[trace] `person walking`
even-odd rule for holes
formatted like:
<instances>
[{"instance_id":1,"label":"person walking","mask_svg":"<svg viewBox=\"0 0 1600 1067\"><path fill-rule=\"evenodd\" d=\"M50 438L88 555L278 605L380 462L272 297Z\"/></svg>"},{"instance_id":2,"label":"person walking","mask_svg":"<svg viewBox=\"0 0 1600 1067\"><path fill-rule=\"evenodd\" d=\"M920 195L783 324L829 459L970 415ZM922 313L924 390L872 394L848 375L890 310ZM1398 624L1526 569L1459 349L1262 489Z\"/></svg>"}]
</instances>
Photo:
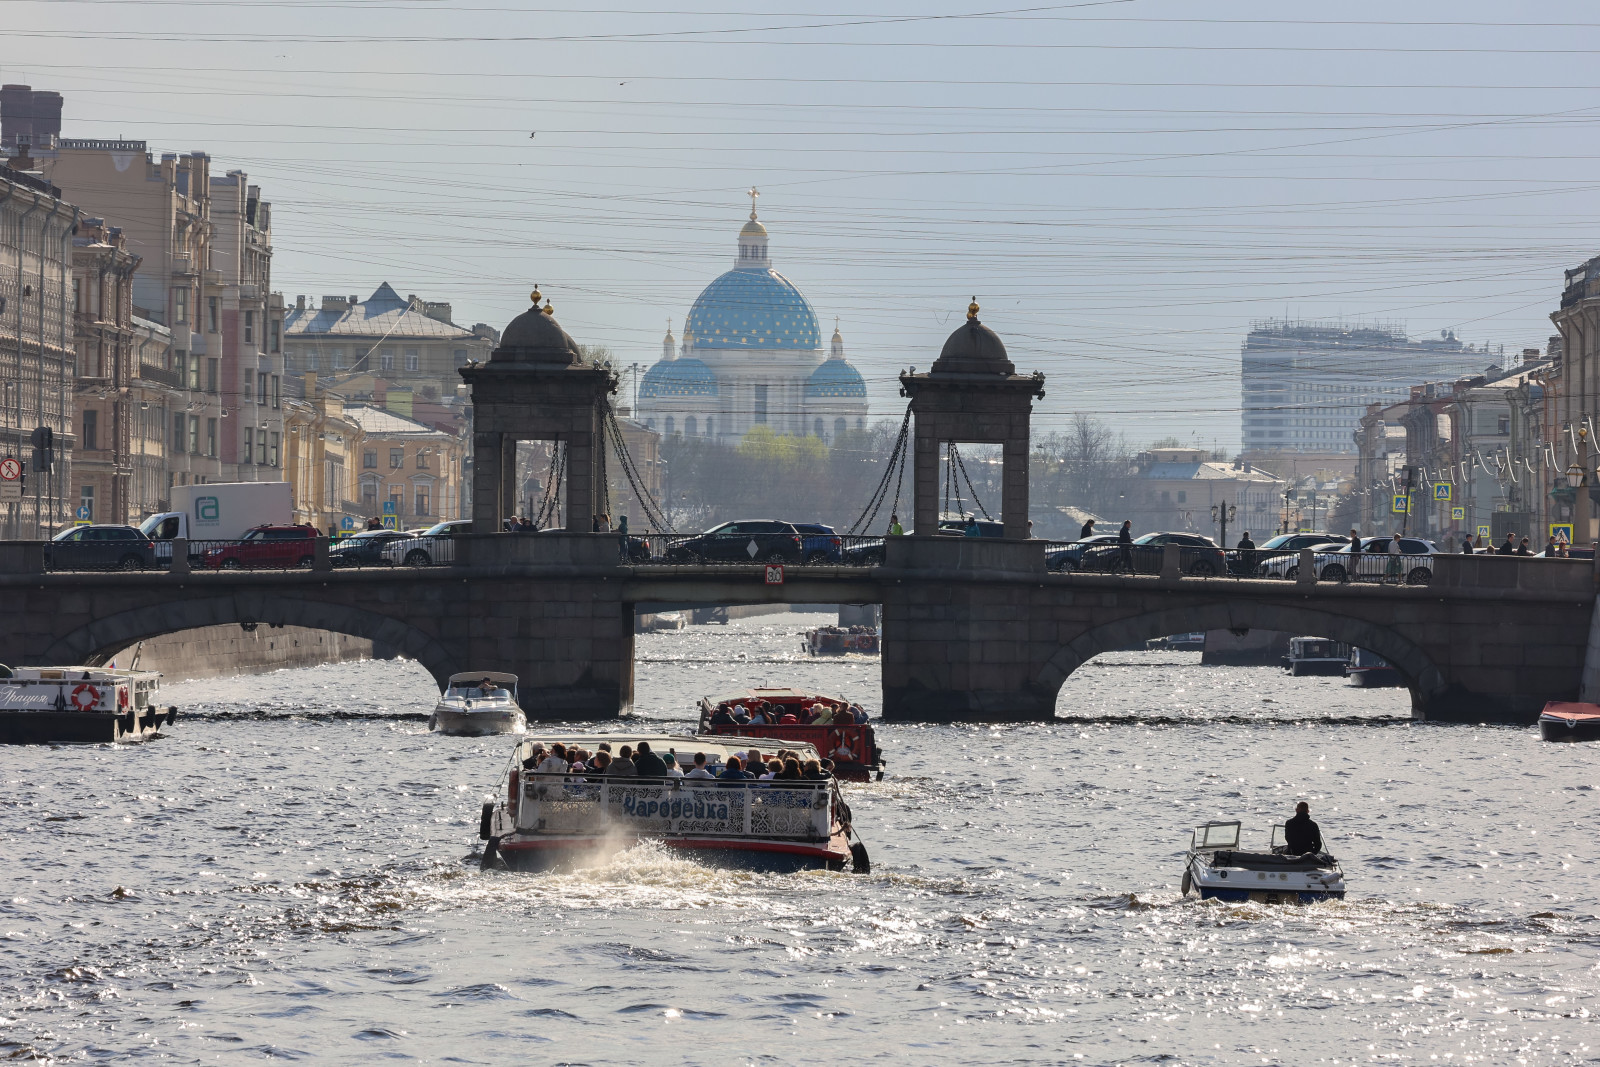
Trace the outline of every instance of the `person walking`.
<instances>
[{"instance_id":1,"label":"person walking","mask_svg":"<svg viewBox=\"0 0 1600 1067\"><path fill-rule=\"evenodd\" d=\"M968 514L963 536L969 538L976 538L981 536L981 532L974 514Z\"/></svg>"},{"instance_id":2,"label":"person walking","mask_svg":"<svg viewBox=\"0 0 1600 1067\"><path fill-rule=\"evenodd\" d=\"M1361 539L1356 529L1351 529L1350 534L1349 551L1353 556L1361 551Z\"/></svg>"},{"instance_id":3,"label":"person walking","mask_svg":"<svg viewBox=\"0 0 1600 1067\"><path fill-rule=\"evenodd\" d=\"M1237 544L1239 555L1235 568L1235 573L1244 576L1248 576L1254 573L1255 565L1255 554L1256 546L1251 537L1249 532L1245 531Z\"/></svg>"},{"instance_id":4,"label":"person walking","mask_svg":"<svg viewBox=\"0 0 1600 1067\"><path fill-rule=\"evenodd\" d=\"M1529 537L1524 536L1521 540L1515 554L1519 556L1532 556L1533 554L1531 550Z\"/></svg>"},{"instance_id":5,"label":"person walking","mask_svg":"<svg viewBox=\"0 0 1600 1067\"><path fill-rule=\"evenodd\" d=\"M1388 556L1385 575L1386 579L1391 578L1398 582L1401 576L1402 570L1400 535L1397 531L1389 540L1387 547Z\"/></svg>"},{"instance_id":6,"label":"person walking","mask_svg":"<svg viewBox=\"0 0 1600 1067\"><path fill-rule=\"evenodd\" d=\"M1473 555L1475 552L1472 540L1469 536L1464 536L1462 541L1461 552L1464 555Z\"/></svg>"},{"instance_id":7,"label":"person walking","mask_svg":"<svg viewBox=\"0 0 1600 1067\"><path fill-rule=\"evenodd\" d=\"M1136 573L1133 557L1132 549L1131 520L1125 519L1119 531L1117 541L1119 548L1118 564L1116 569L1119 571L1125 566L1130 573Z\"/></svg>"},{"instance_id":8,"label":"person walking","mask_svg":"<svg viewBox=\"0 0 1600 1067\"><path fill-rule=\"evenodd\" d=\"M1084 540L1094 535L1094 528L1096 520L1091 518L1084 522L1080 530L1079 541Z\"/></svg>"},{"instance_id":9,"label":"person walking","mask_svg":"<svg viewBox=\"0 0 1600 1067\"><path fill-rule=\"evenodd\" d=\"M1516 551L1515 532L1507 532L1504 543L1496 550L1496 554L1506 556L1514 555Z\"/></svg>"},{"instance_id":10,"label":"person walking","mask_svg":"<svg viewBox=\"0 0 1600 1067\"><path fill-rule=\"evenodd\" d=\"M904 536L904 531L897 514L892 514L888 530L888 536Z\"/></svg>"}]
</instances>

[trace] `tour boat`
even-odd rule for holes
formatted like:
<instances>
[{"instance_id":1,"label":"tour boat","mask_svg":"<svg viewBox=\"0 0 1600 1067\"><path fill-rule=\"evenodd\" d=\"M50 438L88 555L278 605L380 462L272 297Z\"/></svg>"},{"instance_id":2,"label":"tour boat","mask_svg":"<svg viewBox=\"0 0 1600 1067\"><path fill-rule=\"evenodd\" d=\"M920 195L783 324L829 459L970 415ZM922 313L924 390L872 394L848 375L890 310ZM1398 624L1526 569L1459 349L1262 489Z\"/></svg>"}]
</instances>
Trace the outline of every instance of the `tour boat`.
<instances>
[{"instance_id":1,"label":"tour boat","mask_svg":"<svg viewBox=\"0 0 1600 1067\"><path fill-rule=\"evenodd\" d=\"M755 688L735 692L722 697L702 697L700 705L700 735L767 737L808 744L834 763L834 773L847 780L868 781L874 772L880 781L884 775L884 762L871 724L814 725L803 723L784 724L773 722L744 724L712 721L720 710L732 714L741 705L751 714L761 707L771 720L793 712L799 719L803 708L808 708L819 700L837 706L850 704L846 699L793 688Z\"/></svg>"},{"instance_id":2,"label":"tour boat","mask_svg":"<svg viewBox=\"0 0 1600 1067\"><path fill-rule=\"evenodd\" d=\"M1574 742L1600 740L1600 705L1574 702L1547 702L1539 718L1541 739L1548 741Z\"/></svg>"},{"instance_id":3,"label":"tour boat","mask_svg":"<svg viewBox=\"0 0 1600 1067\"><path fill-rule=\"evenodd\" d=\"M841 655L853 653L875 655L880 652L880 637L876 627L857 625L842 627L830 625L807 631L804 648L810 656L827 655Z\"/></svg>"},{"instance_id":4,"label":"tour boat","mask_svg":"<svg viewBox=\"0 0 1600 1067\"><path fill-rule=\"evenodd\" d=\"M1197 890L1201 899L1218 899L1231 902L1284 903L1305 903L1345 898L1344 876L1336 858L1326 853L1288 854L1282 842L1282 825L1273 826L1268 852L1240 851L1241 822L1235 821L1209 822L1194 829L1180 888L1185 897Z\"/></svg>"},{"instance_id":5,"label":"tour boat","mask_svg":"<svg viewBox=\"0 0 1600 1067\"><path fill-rule=\"evenodd\" d=\"M701 735L549 734L517 743L502 781L501 800L484 803L478 835L487 843L481 864L488 869L501 859L513 870L539 870L592 862L646 840L714 865L780 872L816 869L843 870L847 862L860 874L871 868L864 845L852 839L851 813L833 777L820 780L740 781L688 777L696 754L705 754L708 772L720 775L732 755L742 758L748 747L757 747L765 755L787 748L805 759L817 759L815 750L802 743L766 737L723 741ZM614 753L643 741L685 773L684 777L625 777L579 772L541 773L527 766L539 744L551 749L556 742L595 753L604 742Z\"/></svg>"},{"instance_id":6,"label":"tour boat","mask_svg":"<svg viewBox=\"0 0 1600 1067\"><path fill-rule=\"evenodd\" d=\"M1321 675L1342 675L1346 673L1351 656L1350 646L1321 637L1307 636L1297 636L1290 639L1287 661L1289 672L1294 676Z\"/></svg>"},{"instance_id":7,"label":"tour boat","mask_svg":"<svg viewBox=\"0 0 1600 1067\"><path fill-rule=\"evenodd\" d=\"M452 736L483 736L523 732L526 727L525 717L517 702L517 676L502 672L465 672L452 675L431 716L430 728L441 734ZM482 683L486 680L492 684L492 688L485 689Z\"/></svg>"},{"instance_id":8,"label":"tour boat","mask_svg":"<svg viewBox=\"0 0 1600 1067\"><path fill-rule=\"evenodd\" d=\"M17 744L103 743L136 741L157 736L160 728L174 723L176 707L160 708L155 703L159 672L84 666L7 668L0 664L0 743Z\"/></svg>"},{"instance_id":9,"label":"tour boat","mask_svg":"<svg viewBox=\"0 0 1600 1067\"><path fill-rule=\"evenodd\" d=\"M1397 670L1375 654L1365 649L1356 647L1345 670L1347 680L1356 686L1373 687L1393 687L1405 685L1404 680Z\"/></svg>"}]
</instances>

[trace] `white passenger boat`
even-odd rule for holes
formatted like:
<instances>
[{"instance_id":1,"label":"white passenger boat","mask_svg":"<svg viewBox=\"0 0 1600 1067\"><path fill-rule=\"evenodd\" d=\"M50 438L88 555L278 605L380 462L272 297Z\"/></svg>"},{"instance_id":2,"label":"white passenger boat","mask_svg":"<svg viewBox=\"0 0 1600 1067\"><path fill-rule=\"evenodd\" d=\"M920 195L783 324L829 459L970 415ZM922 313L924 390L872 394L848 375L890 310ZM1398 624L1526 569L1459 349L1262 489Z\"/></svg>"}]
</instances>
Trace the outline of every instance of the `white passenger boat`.
<instances>
[{"instance_id":1,"label":"white passenger boat","mask_svg":"<svg viewBox=\"0 0 1600 1067\"><path fill-rule=\"evenodd\" d=\"M159 672L83 666L8 668L0 664L0 743L21 744L103 743L135 741L157 736L162 726L170 726L176 718L176 707L160 708L156 703Z\"/></svg>"},{"instance_id":2,"label":"white passenger boat","mask_svg":"<svg viewBox=\"0 0 1600 1067\"><path fill-rule=\"evenodd\" d=\"M1297 636L1290 639L1287 661L1290 673L1295 676L1318 675L1344 676L1352 651L1350 646L1327 638L1311 636Z\"/></svg>"},{"instance_id":3,"label":"white passenger boat","mask_svg":"<svg viewBox=\"0 0 1600 1067\"><path fill-rule=\"evenodd\" d=\"M508 673L479 671L452 675L431 716L430 728L444 735L457 736L482 736L523 732L526 727L525 716L518 703L517 676Z\"/></svg>"},{"instance_id":4,"label":"white passenger boat","mask_svg":"<svg viewBox=\"0 0 1600 1067\"><path fill-rule=\"evenodd\" d=\"M778 872L812 869L842 870L847 862L864 874L871 865L863 844L852 839L851 813L833 776L815 780L739 780L669 776L639 777L586 772L541 773L529 766L537 746L577 748L594 753L605 743L613 754L647 741L653 753L672 761L686 775L695 769L695 754L705 754L708 772L719 776L734 758L755 747L767 758L786 748L805 761L819 758L810 744L778 739L608 733L604 734L544 734L517 744L501 783L500 800L484 803L479 830L486 844L482 865L493 866L500 859L513 870L537 870L593 862L645 840L712 864Z\"/></svg>"},{"instance_id":5,"label":"white passenger boat","mask_svg":"<svg viewBox=\"0 0 1600 1067\"><path fill-rule=\"evenodd\" d=\"M1241 822L1208 822L1194 829L1181 883L1184 896L1196 890L1202 899L1266 903L1304 903L1345 897L1344 875L1336 859L1327 853L1287 854L1283 842L1283 826L1274 825L1267 852L1240 850Z\"/></svg>"}]
</instances>

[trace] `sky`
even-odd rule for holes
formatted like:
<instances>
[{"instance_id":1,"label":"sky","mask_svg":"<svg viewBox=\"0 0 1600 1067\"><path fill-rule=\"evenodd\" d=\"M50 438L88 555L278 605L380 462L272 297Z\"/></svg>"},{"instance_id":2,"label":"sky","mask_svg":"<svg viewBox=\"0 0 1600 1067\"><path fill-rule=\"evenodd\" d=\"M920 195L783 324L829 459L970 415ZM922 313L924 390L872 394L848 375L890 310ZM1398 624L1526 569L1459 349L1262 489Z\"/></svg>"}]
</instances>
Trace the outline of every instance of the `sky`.
<instances>
[{"instance_id":1,"label":"sky","mask_svg":"<svg viewBox=\"0 0 1600 1067\"><path fill-rule=\"evenodd\" d=\"M1512 5L1465 0L1325 5L1117 0L1004 8L941 0L873 0L808 12L786 0L684 0L684 12L643 0L529 11L505 0L237 0L0 0L0 78L65 94L63 136L145 139L153 152L207 150L214 170L244 169L273 204L274 288L286 295L368 294L386 279L400 292L453 303L456 321L504 327L538 284L577 341L609 347L617 364L653 362L670 319L677 331L700 289L729 267L755 185L775 267L807 294L827 335L835 319L881 417L903 412L895 375L930 363L974 296L1020 370L1048 375L1035 431L1062 427L1080 412L1108 421L1138 446L1168 435L1229 451L1239 446L1239 348L1253 321L1280 318L1400 323L1415 337L1453 330L1494 362L1547 341L1565 270L1600 252L1593 130L1600 113L1600 14L1571 0Z\"/></svg>"}]
</instances>

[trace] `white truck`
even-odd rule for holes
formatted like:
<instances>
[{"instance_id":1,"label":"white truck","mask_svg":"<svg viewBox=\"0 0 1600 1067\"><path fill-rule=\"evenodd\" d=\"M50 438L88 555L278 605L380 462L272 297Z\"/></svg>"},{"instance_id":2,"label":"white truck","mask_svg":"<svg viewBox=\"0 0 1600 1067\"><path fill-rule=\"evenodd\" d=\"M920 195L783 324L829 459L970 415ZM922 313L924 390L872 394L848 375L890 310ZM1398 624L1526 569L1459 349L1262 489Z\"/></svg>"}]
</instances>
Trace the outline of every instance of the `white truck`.
<instances>
[{"instance_id":1,"label":"white truck","mask_svg":"<svg viewBox=\"0 0 1600 1067\"><path fill-rule=\"evenodd\" d=\"M186 538L191 542L190 559L198 558L202 548L193 542L238 540L255 527L267 524L290 524L293 520L292 486L282 481L198 484L173 486L170 492L172 511L152 515L141 523L139 529L154 543L157 563L162 566L171 562L171 541L176 538Z\"/></svg>"}]
</instances>

